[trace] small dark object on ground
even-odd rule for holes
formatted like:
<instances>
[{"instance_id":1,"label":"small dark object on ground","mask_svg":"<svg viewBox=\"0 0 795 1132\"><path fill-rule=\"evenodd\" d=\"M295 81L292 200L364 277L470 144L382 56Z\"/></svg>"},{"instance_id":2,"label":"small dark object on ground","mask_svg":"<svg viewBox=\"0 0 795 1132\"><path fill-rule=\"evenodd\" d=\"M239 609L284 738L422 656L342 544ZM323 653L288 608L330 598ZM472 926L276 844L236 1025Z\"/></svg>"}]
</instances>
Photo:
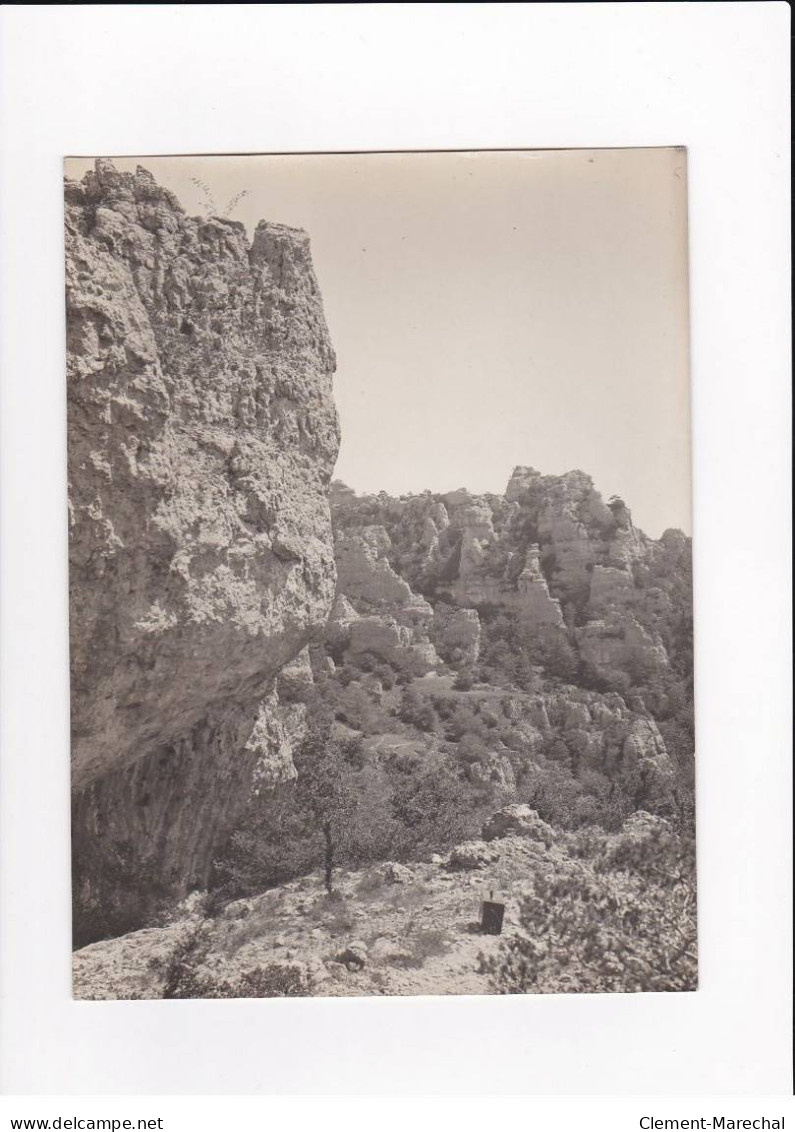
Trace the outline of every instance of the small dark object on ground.
<instances>
[{"instance_id":1,"label":"small dark object on ground","mask_svg":"<svg viewBox=\"0 0 795 1132\"><path fill-rule=\"evenodd\" d=\"M505 905L491 900L483 900L481 907L481 929L485 934L500 935L502 930L505 907Z\"/></svg>"}]
</instances>

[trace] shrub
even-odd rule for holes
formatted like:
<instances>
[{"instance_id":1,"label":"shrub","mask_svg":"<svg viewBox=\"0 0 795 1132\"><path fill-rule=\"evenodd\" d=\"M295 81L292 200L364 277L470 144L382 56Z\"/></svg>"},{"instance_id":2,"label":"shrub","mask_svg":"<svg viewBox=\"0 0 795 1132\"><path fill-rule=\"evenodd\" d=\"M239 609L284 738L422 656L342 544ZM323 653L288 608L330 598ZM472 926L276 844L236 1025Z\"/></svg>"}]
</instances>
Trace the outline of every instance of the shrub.
<instances>
[{"instance_id":1,"label":"shrub","mask_svg":"<svg viewBox=\"0 0 795 1132\"><path fill-rule=\"evenodd\" d=\"M454 707L453 711L445 722L445 735L451 741L456 742L460 740L467 734L477 735L485 741L488 737L489 729L469 702L459 702Z\"/></svg>"},{"instance_id":2,"label":"shrub","mask_svg":"<svg viewBox=\"0 0 795 1132\"><path fill-rule=\"evenodd\" d=\"M396 680L396 675L393 669L387 663L381 663L376 666L373 671L374 675L379 679L384 690L389 691L395 686Z\"/></svg>"},{"instance_id":3,"label":"shrub","mask_svg":"<svg viewBox=\"0 0 795 1132\"><path fill-rule=\"evenodd\" d=\"M528 767L521 777L518 792L519 797L537 811L544 821L558 828L572 830L584 825L596 823L608 830L616 830L635 807L633 799L619 784L592 770L585 770L576 779L571 772L567 745L555 740L547 752L548 761L544 765ZM554 759L554 754L560 755L560 762Z\"/></svg>"},{"instance_id":4,"label":"shrub","mask_svg":"<svg viewBox=\"0 0 795 1132\"><path fill-rule=\"evenodd\" d=\"M429 700L422 697L416 689L409 685L403 691L399 713L401 720L425 732L432 732L437 730L439 726L439 718L432 704Z\"/></svg>"},{"instance_id":5,"label":"shrub","mask_svg":"<svg viewBox=\"0 0 795 1132\"><path fill-rule=\"evenodd\" d=\"M244 972L236 978L216 981L208 977L202 977L191 971L184 975L178 992L168 997L187 999L191 998L214 999L262 998L285 997L307 997L313 994L314 982L309 972L302 965L273 963Z\"/></svg>"},{"instance_id":6,"label":"shrub","mask_svg":"<svg viewBox=\"0 0 795 1132\"><path fill-rule=\"evenodd\" d=\"M449 944L444 932L434 929L421 929L413 934L410 941L410 949L407 954L394 957L392 962L394 966L413 969L421 968L424 964L426 959L444 954L449 951Z\"/></svg>"},{"instance_id":7,"label":"shrub","mask_svg":"<svg viewBox=\"0 0 795 1132\"><path fill-rule=\"evenodd\" d=\"M551 874L535 873L520 909L521 932L503 943L498 954L488 959L482 956L480 970L490 976L498 993L569 991L666 991L695 989L697 981L695 891L689 851L675 835L659 826L640 836L621 834L603 851L596 840L590 847L580 846L585 859L588 849L597 852L596 859L571 860Z\"/></svg>"},{"instance_id":8,"label":"shrub","mask_svg":"<svg viewBox=\"0 0 795 1132\"><path fill-rule=\"evenodd\" d=\"M565 765L555 762L549 762L545 766L532 768L518 793L521 799L537 811L542 820L555 827L566 829L574 828L578 824L576 802L583 790L574 779Z\"/></svg>"},{"instance_id":9,"label":"shrub","mask_svg":"<svg viewBox=\"0 0 795 1132\"><path fill-rule=\"evenodd\" d=\"M453 687L457 690L462 691L468 691L474 686L475 680L473 669L467 666L460 669L455 678Z\"/></svg>"},{"instance_id":10,"label":"shrub","mask_svg":"<svg viewBox=\"0 0 795 1132\"><path fill-rule=\"evenodd\" d=\"M420 858L470 836L480 827L477 795L462 777L457 767L449 758L428 759L415 774L403 776L396 780L392 800L393 811L397 822L395 848L397 856Z\"/></svg>"},{"instance_id":11,"label":"shrub","mask_svg":"<svg viewBox=\"0 0 795 1132\"><path fill-rule=\"evenodd\" d=\"M344 690L339 697L336 707L335 715L337 719L354 729L362 732L366 735L376 734L384 729L384 713L368 691L359 684L351 682Z\"/></svg>"},{"instance_id":12,"label":"shrub","mask_svg":"<svg viewBox=\"0 0 795 1132\"><path fill-rule=\"evenodd\" d=\"M334 937L345 935L351 931L355 924L355 917L348 907L344 898L336 891L321 897L313 904L310 914L322 923L327 932Z\"/></svg>"},{"instance_id":13,"label":"shrub","mask_svg":"<svg viewBox=\"0 0 795 1132\"><path fill-rule=\"evenodd\" d=\"M251 998L276 997L300 997L311 996L313 992L313 981L308 973L301 968L284 964L270 964L244 973L236 983L232 985L233 994L228 997Z\"/></svg>"},{"instance_id":14,"label":"shrub","mask_svg":"<svg viewBox=\"0 0 795 1132\"><path fill-rule=\"evenodd\" d=\"M469 732L461 737L457 747L457 756L459 760L465 763L484 761L489 758L489 750L483 739L480 735Z\"/></svg>"},{"instance_id":15,"label":"shrub","mask_svg":"<svg viewBox=\"0 0 795 1132\"><path fill-rule=\"evenodd\" d=\"M577 683L580 675L580 662L578 654L567 638L565 631L551 626L540 626L522 635L522 640L527 656L532 664L539 664L548 675L569 683Z\"/></svg>"}]
</instances>

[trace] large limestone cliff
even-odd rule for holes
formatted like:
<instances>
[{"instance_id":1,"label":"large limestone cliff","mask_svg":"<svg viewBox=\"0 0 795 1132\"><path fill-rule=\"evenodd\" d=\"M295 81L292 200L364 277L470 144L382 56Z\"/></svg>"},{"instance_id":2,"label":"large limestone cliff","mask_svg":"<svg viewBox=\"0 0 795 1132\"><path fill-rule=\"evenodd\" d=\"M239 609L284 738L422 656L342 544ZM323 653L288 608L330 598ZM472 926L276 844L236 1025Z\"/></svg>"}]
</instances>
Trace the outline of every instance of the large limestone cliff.
<instances>
[{"instance_id":1,"label":"large limestone cliff","mask_svg":"<svg viewBox=\"0 0 795 1132\"><path fill-rule=\"evenodd\" d=\"M176 199L141 168L129 175L99 160L93 173L66 185L66 268L70 532L70 583L76 935L84 939L129 925L116 922L119 908L131 922L143 915L143 893L176 894L206 879L214 848L252 789L291 778L290 746L298 725L294 708L280 706L274 687L275 677L322 629L334 599L335 571L327 492L340 438L332 396L334 360L305 232L261 221L251 242L239 222L187 217Z\"/></svg>"}]
</instances>

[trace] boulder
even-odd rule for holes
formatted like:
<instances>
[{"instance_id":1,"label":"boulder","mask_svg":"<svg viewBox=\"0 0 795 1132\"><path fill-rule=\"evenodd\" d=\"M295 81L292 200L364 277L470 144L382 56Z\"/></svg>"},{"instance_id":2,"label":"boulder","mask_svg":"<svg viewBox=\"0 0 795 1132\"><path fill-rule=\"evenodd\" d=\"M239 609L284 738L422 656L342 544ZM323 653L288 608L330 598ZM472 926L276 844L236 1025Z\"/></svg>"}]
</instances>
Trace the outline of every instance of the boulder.
<instances>
[{"instance_id":1,"label":"boulder","mask_svg":"<svg viewBox=\"0 0 795 1132\"><path fill-rule=\"evenodd\" d=\"M280 697L283 701L303 699L309 694L314 683L314 679L309 649L305 647L293 660L280 671L277 686Z\"/></svg>"},{"instance_id":2,"label":"boulder","mask_svg":"<svg viewBox=\"0 0 795 1132\"><path fill-rule=\"evenodd\" d=\"M466 774L469 781L474 784L485 788L494 787L500 788L504 794L510 795L516 787L516 778L513 766L508 757L496 752L491 752L485 757L479 757L466 765Z\"/></svg>"},{"instance_id":3,"label":"boulder","mask_svg":"<svg viewBox=\"0 0 795 1132\"><path fill-rule=\"evenodd\" d=\"M438 658L428 639L417 634L390 615L373 615L360 617L350 624L347 655L355 666L361 656L371 654L399 669L410 661L416 671L428 671L438 663Z\"/></svg>"},{"instance_id":4,"label":"boulder","mask_svg":"<svg viewBox=\"0 0 795 1132\"><path fill-rule=\"evenodd\" d=\"M615 610L607 617L600 620L591 620L576 630L576 637L581 658L606 682L620 688L628 688L635 674L648 674L663 671L668 667L668 656L659 635L650 633L634 616Z\"/></svg>"},{"instance_id":5,"label":"boulder","mask_svg":"<svg viewBox=\"0 0 795 1132\"><path fill-rule=\"evenodd\" d=\"M344 965L346 969L352 972L361 970L366 966L368 958L368 950L366 945L361 941L350 941L341 951L336 954L335 961Z\"/></svg>"},{"instance_id":6,"label":"boulder","mask_svg":"<svg viewBox=\"0 0 795 1132\"><path fill-rule=\"evenodd\" d=\"M375 940L370 950L370 954L373 959L391 965L396 964L401 965L411 960L412 956L411 950L399 941L390 937L382 936Z\"/></svg>"},{"instance_id":7,"label":"boulder","mask_svg":"<svg viewBox=\"0 0 795 1132\"><path fill-rule=\"evenodd\" d=\"M621 827L622 834L632 838L642 840L653 834L660 832L671 833L672 829L670 822L659 816L639 809L627 817Z\"/></svg>"},{"instance_id":8,"label":"boulder","mask_svg":"<svg viewBox=\"0 0 795 1132\"><path fill-rule=\"evenodd\" d=\"M119 937L94 943L74 953L72 969L72 992L74 998L87 1000L152 999L162 998L170 980L174 978L177 966L196 935L196 923L191 917L164 928L142 929Z\"/></svg>"},{"instance_id":9,"label":"boulder","mask_svg":"<svg viewBox=\"0 0 795 1132\"><path fill-rule=\"evenodd\" d=\"M457 871L464 871L480 869L495 861L498 856L497 850L483 841L472 840L458 845L451 850L448 861L449 869Z\"/></svg>"},{"instance_id":10,"label":"boulder","mask_svg":"<svg viewBox=\"0 0 795 1132\"><path fill-rule=\"evenodd\" d=\"M386 883L392 885L402 885L412 882L414 878L414 873L409 867L395 862L388 862L378 867L378 876Z\"/></svg>"},{"instance_id":11,"label":"boulder","mask_svg":"<svg viewBox=\"0 0 795 1132\"><path fill-rule=\"evenodd\" d=\"M503 808L491 816L483 826L482 834L484 841L489 842L511 835L525 837L541 842L547 847L551 846L556 839L555 831L539 817L538 813L525 804L515 804Z\"/></svg>"}]
</instances>

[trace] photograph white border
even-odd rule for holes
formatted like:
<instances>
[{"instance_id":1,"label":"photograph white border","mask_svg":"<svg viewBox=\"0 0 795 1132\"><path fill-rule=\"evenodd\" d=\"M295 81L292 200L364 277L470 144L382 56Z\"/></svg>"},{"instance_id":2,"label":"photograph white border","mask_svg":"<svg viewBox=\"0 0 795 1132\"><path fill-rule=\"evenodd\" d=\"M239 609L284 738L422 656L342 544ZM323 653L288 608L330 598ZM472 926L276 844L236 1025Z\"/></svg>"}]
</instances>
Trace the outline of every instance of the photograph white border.
<instances>
[{"instance_id":1,"label":"photograph white border","mask_svg":"<svg viewBox=\"0 0 795 1132\"><path fill-rule=\"evenodd\" d=\"M0 1089L17 1094L519 1093L526 1094L764 1094L790 1091L790 615L789 5L783 3L43 6L0 10L1 469L2 609ZM693 994L200 1002L78 1003L70 999L68 655L62 200L62 160L65 155L638 146L683 145L688 147L692 350L700 988Z\"/></svg>"}]
</instances>

